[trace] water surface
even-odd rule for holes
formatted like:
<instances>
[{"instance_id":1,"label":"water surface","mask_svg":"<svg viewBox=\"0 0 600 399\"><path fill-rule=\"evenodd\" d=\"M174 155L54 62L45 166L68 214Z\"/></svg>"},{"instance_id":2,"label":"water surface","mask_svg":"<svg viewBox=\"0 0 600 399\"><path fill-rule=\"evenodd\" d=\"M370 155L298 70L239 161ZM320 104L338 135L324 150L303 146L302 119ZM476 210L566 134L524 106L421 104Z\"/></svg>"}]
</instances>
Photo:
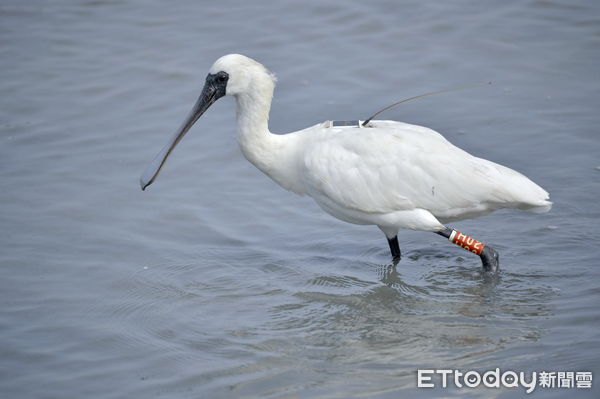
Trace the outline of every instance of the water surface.
<instances>
[{"instance_id":1,"label":"water surface","mask_svg":"<svg viewBox=\"0 0 600 399\"><path fill-rule=\"evenodd\" d=\"M425 397L432 392L415 389L417 368L594 371L599 379L600 336L598 219L600 215L599 105L600 11L596 3L584 1L532 1L425 3L417 1L250 2L38 1L4 0L0 6L0 229L0 391L5 398L111 398L134 397L195 398L378 398ZM556 206L545 216L506 210L453 226L493 245L501 253L502 270L497 279L484 279L477 259L433 234L407 231L399 236L405 259L393 269L384 237L377 228L345 224L323 213L311 200L285 192L243 159L235 141L234 103L229 97L212 106L178 148L155 184L142 193L137 177L181 121L199 94L207 70L217 57L232 52L244 53L265 63L279 78L270 120L272 131L286 133L329 119L359 119L400 98L471 83L493 81L490 87L420 99L389 111L384 117L429 126L471 153L518 169L549 190ZM522 390L440 390L448 397L521 397ZM593 391L571 390L573 397L593 397ZM566 391L544 390L544 396L563 397Z\"/></svg>"}]
</instances>

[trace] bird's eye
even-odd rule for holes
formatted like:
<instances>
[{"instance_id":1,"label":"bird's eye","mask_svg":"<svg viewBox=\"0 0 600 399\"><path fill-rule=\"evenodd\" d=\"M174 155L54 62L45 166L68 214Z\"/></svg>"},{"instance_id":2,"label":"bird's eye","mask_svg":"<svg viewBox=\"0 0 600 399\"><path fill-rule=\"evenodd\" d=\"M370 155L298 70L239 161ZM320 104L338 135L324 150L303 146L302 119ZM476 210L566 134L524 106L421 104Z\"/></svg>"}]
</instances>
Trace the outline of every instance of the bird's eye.
<instances>
[{"instance_id":1,"label":"bird's eye","mask_svg":"<svg viewBox=\"0 0 600 399\"><path fill-rule=\"evenodd\" d=\"M227 80L227 76L223 74L219 74L217 77L217 81L221 83L223 83Z\"/></svg>"}]
</instances>

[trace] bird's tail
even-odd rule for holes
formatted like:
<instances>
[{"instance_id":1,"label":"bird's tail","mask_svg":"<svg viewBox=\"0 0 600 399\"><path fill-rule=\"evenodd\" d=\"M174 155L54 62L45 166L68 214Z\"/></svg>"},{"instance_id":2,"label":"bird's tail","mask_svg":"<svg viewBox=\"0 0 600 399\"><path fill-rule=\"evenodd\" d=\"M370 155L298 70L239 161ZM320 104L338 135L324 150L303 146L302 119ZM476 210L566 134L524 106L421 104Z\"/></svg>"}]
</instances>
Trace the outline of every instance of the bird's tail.
<instances>
[{"instance_id":1,"label":"bird's tail","mask_svg":"<svg viewBox=\"0 0 600 399\"><path fill-rule=\"evenodd\" d=\"M518 208L535 213L545 213L551 210L553 204L550 200L550 197L548 192L538 185L524 176L522 177L525 179L521 179L519 193L520 201Z\"/></svg>"},{"instance_id":2,"label":"bird's tail","mask_svg":"<svg viewBox=\"0 0 600 399\"><path fill-rule=\"evenodd\" d=\"M506 202L512 202L514 207L536 213L543 213L547 212L551 209L553 204L550 200L550 196L547 191L524 175L511 169L499 165L498 169L505 178L504 183L507 190L502 194L508 195L505 199Z\"/></svg>"},{"instance_id":3,"label":"bird's tail","mask_svg":"<svg viewBox=\"0 0 600 399\"><path fill-rule=\"evenodd\" d=\"M533 206L526 208L525 209L531 212L536 213L545 213L551 210L553 204L551 201L545 200L538 205Z\"/></svg>"}]
</instances>

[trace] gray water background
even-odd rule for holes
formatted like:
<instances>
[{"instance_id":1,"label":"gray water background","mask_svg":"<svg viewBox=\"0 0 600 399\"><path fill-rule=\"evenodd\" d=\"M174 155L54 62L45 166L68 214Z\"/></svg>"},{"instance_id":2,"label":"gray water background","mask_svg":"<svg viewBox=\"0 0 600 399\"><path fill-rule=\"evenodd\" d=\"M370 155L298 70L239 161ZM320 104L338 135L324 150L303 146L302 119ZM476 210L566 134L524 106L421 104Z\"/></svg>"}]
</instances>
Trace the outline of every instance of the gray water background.
<instances>
[{"instance_id":1,"label":"gray water background","mask_svg":"<svg viewBox=\"0 0 600 399\"><path fill-rule=\"evenodd\" d=\"M415 389L417 368L591 371L600 379L599 239L600 193L600 6L594 1L318 1L239 2L229 1L2 1L0 8L0 393L3 398L376 398L428 397L433 391ZM430 91L491 80L492 86L417 100L387 112L384 117L432 127L467 151L521 171L549 191L556 206L544 216L509 210L453 225L498 249L503 268L497 281L482 278L478 259L431 233L404 231L398 236L405 256L396 269L390 266L387 244L377 228L345 224L325 214L310 200L283 191L244 159L235 142L234 102L228 97L215 104L181 143L156 183L145 192L139 190L138 176L182 120L198 96L209 67L222 54L241 52L266 64L279 77L270 122L272 132L294 131L327 119L361 119L393 101ZM521 397L523 389L482 389L436 391L449 397ZM596 391L537 389L536 397L598 397Z\"/></svg>"}]
</instances>

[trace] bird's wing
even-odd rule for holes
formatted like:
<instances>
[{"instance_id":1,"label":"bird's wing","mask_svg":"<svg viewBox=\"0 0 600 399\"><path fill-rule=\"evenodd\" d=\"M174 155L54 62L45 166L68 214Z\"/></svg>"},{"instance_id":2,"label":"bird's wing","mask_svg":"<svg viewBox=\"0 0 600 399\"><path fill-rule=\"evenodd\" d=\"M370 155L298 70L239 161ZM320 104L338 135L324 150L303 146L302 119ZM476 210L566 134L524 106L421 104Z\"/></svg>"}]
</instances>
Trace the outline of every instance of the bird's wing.
<instances>
[{"instance_id":1,"label":"bird's wing","mask_svg":"<svg viewBox=\"0 0 600 399\"><path fill-rule=\"evenodd\" d=\"M384 213L421 208L441 217L456 218L472 213L480 213L495 203L507 203L514 200L514 192L501 186L509 179L523 179L530 182L526 177L508 168L473 156L451 144L438 133L428 128L396 122L375 121L373 128L358 129L340 128L323 129L305 153L303 161L305 185L312 197L324 197L342 207L369 213Z\"/></svg>"}]
</instances>

